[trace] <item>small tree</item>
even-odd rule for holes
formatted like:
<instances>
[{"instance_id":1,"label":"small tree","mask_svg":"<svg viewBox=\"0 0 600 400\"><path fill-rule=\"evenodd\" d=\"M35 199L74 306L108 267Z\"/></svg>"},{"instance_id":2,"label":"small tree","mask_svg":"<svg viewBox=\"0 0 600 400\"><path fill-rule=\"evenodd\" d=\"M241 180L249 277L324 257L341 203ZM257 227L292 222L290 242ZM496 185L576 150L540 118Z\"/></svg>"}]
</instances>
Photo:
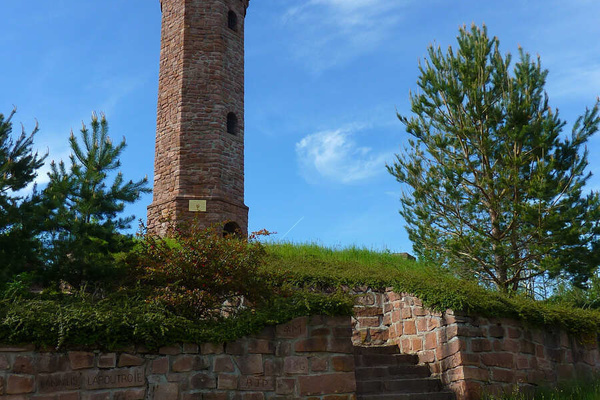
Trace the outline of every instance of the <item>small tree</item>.
<instances>
[{"instance_id":1,"label":"small tree","mask_svg":"<svg viewBox=\"0 0 600 400\"><path fill-rule=\"evenodd\" d=\"M420 65L419 92L411 95L412 117L399 116L411 138L406 149L387 170L410 189L401 196L401 214L406 220L408 233L418 255L454 269L464 276L472 276L505 292L514 292L522 285L545 273L553 277L563 274L578 284L582 284L600 263L599 238L600 199L597 193L583 194L584 186L591 174L585 172L587 161L586 140L599 129L598 103L576 121L569 138L561 134L565 124L549 106L544 87L548 71L521 50L519 60L511 71L511 55L501 56L498 38L488 38L486 29L473 26L471 30L461 28L456 52L450 47L445 54L440 48L429 47L426 61Z\"/></svg>"},{"instance_id":2,"label":"small tree","mask_svg":"<svg viewBox=\"0 0 600 400\"><path fill-rule=\"evenodd\" d=\"M131 235L122 235L118 231L129 228L134 217L119 217L126 203L136 202L143 193L150 192L146 177L136 182L124 180L123 175L119 171L110 186L107 185L108 174L120 167L119 157L126 145L124 140L115 146L108 136L108 124L104 115L92 114L91 133L84 123L81 130L82 145L72 132L69 140L72 151L69 171L63 162L51 164L50 182L44 193L48 210L47 230L50 235L50 252L49 257L53 273L73 285L78 286L85 282L95 282L103 279L115 270L114 254L130 249L133 243Z\"/></svg>"},{"instance_id":3,"label":"small tree","mask_svg":"<svg viewBox=\"0 0 600 400\"><path fill-rule=\"evenodd\" d=\"M32 151L33 137L38 131L37 123L32 133L27 135L23 127L21 134L14 141L12 137L12 118L17 110L15 109L6 117L0 113L0 282L4 282L13 274L30 269L39 261L38 257L39 243L36 237L39 227L39 220L35 218L36 214L36 205L39 201L36 191L29 195L18 195L17 192L27 187L37 177L37 170L42 166L46 155L41 156Z\"/></svg>"}]
</instances>

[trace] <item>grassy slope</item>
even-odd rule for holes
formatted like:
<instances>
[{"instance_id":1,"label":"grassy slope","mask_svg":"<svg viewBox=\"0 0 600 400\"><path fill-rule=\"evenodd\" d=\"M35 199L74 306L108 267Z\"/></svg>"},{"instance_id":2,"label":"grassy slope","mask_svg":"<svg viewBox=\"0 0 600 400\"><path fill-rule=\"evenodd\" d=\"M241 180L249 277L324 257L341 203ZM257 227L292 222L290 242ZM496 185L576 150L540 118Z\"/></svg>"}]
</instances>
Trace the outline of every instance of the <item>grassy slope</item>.
<instances>
[{"instance_id":1,"label":"grassy slope","mask_svg":"<svg viewBox=\"0 0 600 400\"><path fill-rule=\"evenodd\" d=\"M600 332L600 312L547 304L523 298L509 298L498 293L486 290L475 283L457 279L441 269L429 266L388 253L380 253L354 248L335 250L313 245L270 244L267 246L269 256L264 269L290 274L298 284L337 285L368 285L374 287L394 287L396 291L412 293L422 299L427 306L437 310L450 309L489 316L517 318L533 325L559 326L573 333Z\"/></svg>"}]
</instances>

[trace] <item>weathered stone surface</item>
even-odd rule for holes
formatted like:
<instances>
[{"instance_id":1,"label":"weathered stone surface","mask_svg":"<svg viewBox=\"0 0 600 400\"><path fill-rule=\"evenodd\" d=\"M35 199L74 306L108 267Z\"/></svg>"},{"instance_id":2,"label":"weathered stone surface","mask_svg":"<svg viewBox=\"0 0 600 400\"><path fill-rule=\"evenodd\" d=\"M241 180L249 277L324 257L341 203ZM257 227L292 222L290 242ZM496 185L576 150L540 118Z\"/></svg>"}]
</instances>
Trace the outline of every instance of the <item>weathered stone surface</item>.
<instances>
[{"instance_id":1,"label":"weathered stone surface","mask_svg":"<svg viewBox=\"0 0 600 400\"><path fill-rule=\"evenodd\" d=\"M116 362L117 358L116 353L103 353L98 356L98 360L97 363L98 368L113 368L116 366Z\"/></svg>"},{"instance_id":2,"label":"weathered stone surface","mask_svg":"<svg viewBox=\"0 0 600 400\"><path fill-rule=\"evenodd\" d=\"M17 374L34 374L35 372L34 360L33 357L29 356L17 355L14 360L12 371Z\"/></svg>"},{"instance_id":3,"label":"weathered stone surface","mask_svg":"<svg viewBox=\"0 0 600 400\"><path fill-rule=\"evenodd\" d=\"M284 358L284 374L307 374L309 371L309 362L307 357L299 356L292 356Z\"/></svg>"},{"instance_id":4,"label":"weathered stone surface","mask_svg":"<svg viewBox=\"0 0 600 400\"><path fill-rule=\"evenodd\" d=\"M307 337L307 327L308 317L301 317L293 320L285 324L278 325L276 328L276 336L279 338L294 338Z\"/></svg>"},{"instance_id":5,"label":"weathered stone surface","mask_svg":"<svg viewBox=\"0 0 600 400\"><path fill-rule=\"evenodd\" d=\"M234 372L235 369L231 356L218 356L214 358L214 363L213 370L216 372Z\"/></svg>"},{"instance_id":6,"label":"weathered stone surface","mask_svg":"<svg viewBox=\"0 0 600 400\"><path fill-rule=\"evenodd\" d=\"M129 368L108 370L90 371L86 371L83 376L83 387L86 389L90 389L94 390L99 389L133 387L146 385L146 380L143 367L137 367L135 368Z\"/></svg>"},{"instance_id":7,"label":"weathered stone surface","mask_svg":"<svg viewBox=\"0 0 600 400\"><path fill-rule=\"evenodd\" d=\"M82 372L68 372L65 373L38 374L37 378L38 390L42 393L53 393L80 389L82 386Z\"/></svg>"},{"instance_id":8,"label":"weathered stone surface","mask_svg":"<svg viewBox=\"0 0 600 400\"><path fill-rule=\"evenodd\" d=\"M6 386L5 393L9 395L14 395L32 393L34 389L35 384L33 376L9 375L6 381Z\"/></svg>"},{"instance_id":9,"label":"weathered stone surface","mask_svg":"<svg viewBox=\"0 0 600 400\"><path fill-rule=\"evenodd\" d=\"M175 383L163 383L154 385L153 390L154 399L169 400L178 400L179 396L179 386Z\"/></svg>"},{"instance_id":10,"label":"weathered stone surface","mask_svg":"<svg viewBox=\"0 0 600 400\"><path fill-rule=\"evenodd\" d=\"M222 390L233 390L237 389L238 385L238 377L237 375L229 374L219 374L217 380L217 389Z\"/></svg>"},{"instance_id":11,"label":"weathered stone surface","mask_svg":"<svg viewBox=\"0 0 600 400\"><path fill-rule=\"evenodd\" d=\"M132 354L124 353L119 356L118 367L125 367L138 366L143 365L145 361L144 358Z\"/></svg>"},{"instance_id":12,"label":"weathered stone surface","mask_svg":"<svg viewBox=\"0 0 600 400\"><path fill-rule=\"evenodd\" d=\"M167 357L161 357L154 360L152 360L152 365L151 370L153 374L165 374L168 372L169 368L169 361Z\"/></svg>"},{"instance_id":13,"label":"weathered stone surface","mask_svg":"<svg viewBox=\"0 0 600 400\"><path fill-rule=\"evenodd\" d=\"M235 361L242 375L260 374L264 372L263 361L263 356L260 354L252 354L254 355L238 356L235 357Z\"/></svg>"},{"instance_id":14,"label":"weathered stone surface","mask_svg":"<svg viewBox=\"0 0 600 400\"><path fill-rule=\"evenodd\" d=\"M191 376L191 389L214 389L217 387L217 383L216 379L212 374L204 373L199 373Z\"/></svg>"},{"instance_id":15,"label":"weathered stone surface","mask_svg":"<svg viewBox=\"0 0 600 400\"><path fill-rule=\"evenodd\" d=\"M75 370L93 368L94 366L94 354L89 352L72 351L68 353L71 369Z\"/></svg>"},{"instance_id":16,"label":"weathered stone surface","mask_svg":"<svg viewBox=\"0 0 600 400\"><path fill-rule=\"evenodd\" d=\"M340 373L326 374L318 376L298 376L298 381L300 393L301 396L322 395L340 393L350 393L356 391L356 383L354 373L350 372L345 373Z\"/></svg>"},{"instance_id":17,"label":"weathered stone surface","mask_svg":"<svg viewBox=\"0 0 600 400\"><path fill-rule=\"evenodd\" d=\"M189 355L183 355L175 358L172 365L172 372L187 372L192 370L196 361L196 357Z\"/></svg>"},{"instance_id":18,"label":"weathered stone surface","mask_svg":"<svg viewBox=\"0 0 600 400\"><path fill-rule=\"evenodd\" d=\"M171 346L164 346L159 349L159 354L164 355L176 355L181 354L182 350L180 345L173 345Z\"/></svg>"},{"instance_id":19,"label":"weathered stone surface","mask_svg":"<svg viewBox=\"0 0 600 400\"><path fill-rule=\"evenodd\" d=\"M238 389L246 391L259 391L257 390L266 391L271 391L275 390L275 377L251 376L241 376L239 379Z\"/></svg>"}]
</instances>

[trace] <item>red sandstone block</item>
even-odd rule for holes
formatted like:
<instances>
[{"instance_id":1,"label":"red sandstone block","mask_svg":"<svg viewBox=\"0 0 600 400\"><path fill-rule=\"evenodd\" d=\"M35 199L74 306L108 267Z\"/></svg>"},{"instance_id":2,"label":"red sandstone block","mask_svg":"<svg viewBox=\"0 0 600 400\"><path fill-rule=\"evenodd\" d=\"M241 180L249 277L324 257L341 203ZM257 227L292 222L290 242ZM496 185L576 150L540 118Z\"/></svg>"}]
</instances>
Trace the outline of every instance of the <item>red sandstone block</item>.
<instances>
[{"instance_id":1,"label":"red sandstone block","mask_svg":"<svg viewBox=\"0 0 600 400\"><path fill-rule=\"evenodd\" d=\"M80 393L78 392L72 392L68 393L64 393L60 394L57 396L57 400L80 400ZM116 398L115 398L116 400L118 399Z\"/></svg>"},{"instance_id":2,"label":"red sandstone block","mask_svg":"<svg viewBox=\"0 0 600 400\"><path fill-rule=\"evenodd\" d=\"M502 369L496 368L492 368L492 379L493 381L510 383L516 383L515 380L515 372L512 370Z\"/></svg>"},{"instance_id":3,"label":"red sandstone block","mask_svg":"<svg viewBox=\"0 0 600 400\"><path fill-rule=\"evenodd\" d=\"M184 393L182 397L182 400L202 400L202 393ZM226 398L225 400L227 400Z\"/></svg>"},{"instance_id":4,"label":"red sandstone block","mask_svg":"<svg viewBox=\"0 0 600 400\"><path fill-rule=\"evenodd\" d=\"M331 362L334 370L335 371L347 372L354 371L355 367L354 360L354 355L349 355L347 356L335 356L331 358Z\"/></svg>"},{"instance_id":5,"label":"red sandstone block","mask_svg":"<svg viewBox=\"0 0 600 400\"><path fill-rule=\"evenodd\" d=\"M421 333L426 332L427 332L427 318L419 317L421 318L417 318L416 323L417 332Z\"/></svg>"},{"instance_id":6,"label":"red sandstone block","mask_svg":"<svg viewBox=\"0 0 600 400\"><path fill-rule=\"evenodd\" d=\"M520 351L521 353L530 354L534 354L536 349L536 347L534 343L530 341L526 340L521 340L520 342L519 340L520 347Z\"/></svg>"},{"instance_id":7,"label":"red sandstone block","mask_svg":"<svg viewBox=\"0 0 600 400\"><path fill-rule=\"evenodd\" d=\"M238 389L245 391L275 391L275 377L257 376L240 376L238 384Z\"/></svg>"},{"instance_id":8,"label":"red sandstone block","mask_svg":"<svg viewBox=\"0 0 600 400\"><path fill-rule=\"evenodd\" d=\"M279 325L276 328L276 338L294 338L307 337L307 325L308 317L300 317L293 320L285 324Z\"/></svg>"},{"instance_id":9,"label":"red sandstone block","mask_svg":"<svg viewBox=\"0 0 600 400\"><path fill-rule=\"evenodd\" d=\"M359 295L355 297L355 304L357 304L365 306L371 306L375 304L375 298L374 293L365 293Z\"/></svg>"},{"instance_id":10,"label":"red sandstone block","mask_svg":"<svg viewBox=\"0 0 600 400\"><path fill-rule=\"evenodd\" d=\"M488 327L488 334L490 337L499 338L503 338L505 334L505 332L504 328L500 325L492 325Z\"/></svg>"},{"instance_id":11,"label":"red sandstone block","mask_svg":"<svg viewBox=\"0 0 600 400\"><path fill-rule=\"evenodd\" d=\"M516 363L517 369L522 370L529 369L530 367L529 357L527 356L517 355Z\"/></svg>"},{"instance_id":12,"label":"red sandstone block","mask_svg":"<svg viewBox=\"0 0 600 400\"><path fill-rule=\"evenodd\" d=\"M275 354L275 349L272 341L265 339L248 339L248 353L253 354L253 353L268 354Z\"/></svg>"},{"instance_id":13,"label":"red sandstone block","mask_svg":"<svg viewBox=\"0 0 600 400\"><path fill-rule=\"evenodd\" d=\"M84 393L83 396L83 400L110 400L111 398L111 392L99 392L101 393L95 392L97 393Z\"/></svg>"},{"instance_id":14,"label":"red sandstone block","mask_svg":"<svg viewBox=\"0 0 600 400\"><path fill-rule=\"evenodd\" d=\"M6 381L6 385L5 394L21 394L32 393L34 390L34 378L31 376L9 375Z\"/></svg>"},{"instance_id":15,"label":"red sandstone block","mask_svg":"<svg viewBox=\"0 0 600 400\"><path fill-rule=\"evenodd\" d=\"M333 333L334 337L339 338L348 338L352 337L352 328L350 327L334 327L333 329Z\"/></svg>"},{"instance_id":16,"label":"red sandstone block","mask_svg":"<svg viewBox=\"0 0 600 400\"><path fill-rule=\"evenodd\" d=\"M391 313L385 313L383 316L382 321L382 325L389 326L393 323L392 322Z\"/></svg>"},{"instance_id":17,"label":"red sandstone block","mask_svg":"<svg viewBox=\"0 0 600 400\"><path fill-rule=\"evenodd\" d=\"M214 372L234 372L235 369L234 366L231 356L219 356L214 358L214 364L213 368Z\"/></svg>"},{"instance_id":18,"label":"red sandstone block","mask_svg":"<svg viewBox=\"0 0 600 400\"><path fill-rule=\"evenodd\" d=\"M388 329L371 329L370 333L371 335L371 342L374 344L382 344L386 342L389 338L389 333ZM350 351L343 351L346 352L352 352Z\"/></svg>"},{"instance_id":19,"label":"red sandstone block","mask_svg":"<svg viewBox=\"0 0 600 400\"><path fill-rule=\"evenodd\" d=\"M202 344L201 345L201 351L200 349L201 354L222 354L224 351L224 345L222 344L204 343Z\"/></svg>"},{"instance_id":20,"label":"red sandstone block","mask_svg":"<svg viewBox=\"0 0 600 400\"><path fill-rule=\"evenodd\" d=\"M475 338L470 341L470 348L472 352L488 352L492 350L492 344L489 339L480 338L482 339Z\"/></svg>"},{"instance_id":21,"label":"red sandstone block","mask_svg":"<svg viewBox=\"0 0 600 400\"><path fill-rule=\"evenodd\" d=\"M144 358L131 354L124 353L119 356L118 367L122 367L139 366L143 364L144 364Z\"/></svg>"},{"instance_id":22,"label":"red sandstone block","mask_svg":"<svg viewBox=\"0 0 600 400\"><path fill-rule=\"evenodd\" d=\"M29 398L32 400L57 400L58 396L56 395L39 395ZM8 398L15 398L13 397L21 398L25 398L22 396L18 395L16 396L12 396ZM2 393L0 390L0 395L2 395ZM84 398L84 400L87 400L87 398Z\"/></svg>"},{"instance_id":23,"label":"red sandstone block","mask_svg":"<svg viewBox=\"0 0 600 400\"><path fill-rule=\"evenodd\" d=\"M412 312L414 316L423 316L427 315L427 311L421 306L416 306L412 308Z\"/></svg>"},{"instance_id":24,"label":"red sandstone block","mask_svg":"<svg viewBox=\"0 0 600 400\"><path fill-rule=\"evenodd\" d=\"M270 358L265 360L264 361L264 375L267 376L278 376L282 374L283 368L283 360L280 358Z\"/></svg>"},{"instance_id":25,"label":"red sandstone block","mask_svg":"<svg viewBox=\"0 0 600 400\"><path fill-rule=\"evenodd\" d=\"M296 342L294 348L296 352L322 352L327 351L328 342L327 338L318 337L316 338L303 339Z\"/></svg>"},{"instance_id":26,"label":"red sandstone block","mask_svg":"<svg viewBox=\"0 0 600 400\"><path fill-rule=\"evenodd\" d=\"M413 352L417 352L422 350L423 346L423 340L421 337L411 338L411 347Z\"/></svg>"},{"instance_id":27,"label":"red sandstone block","mask_svg":"<svg viewBox=\"0 0 600 400\"><path fill-rule=\"evenodd\" d=\"M0 396L4 395L5 393L5 378L2 376L0 376Z\"/></svg>"},{"instance_id":28,"label":"red sandstone block","mask_svg":"<svg viewBox=\"0 0 600 400\"><path fill-rule=\"evenodd\" d=\"M330 337L327 349L328 352L339 353L353 353L353 348L352 341L348 338L342 338ZM371 331L371 337L374 342L377 338L376 331Z\"/></svg>"},{"instance_id":29,"label":"red sandstone block","mask_svg":"<svg viewBox=\"0 0 600 400\"><path fill-rule=\"evenodd\" d=\"M178 400L179 394L179 385L176 383L163 383L159 384L155 384L153 388L153 399L170 400Z\"/></svg>"},{"instance_id":30,"label":"red sandstone block","mask_svg":"<svg viewBox=\"0 0 600 400\"><path fill-rule=\"evenodd\" d=\"M260 354L253 354L255 355L237 356L235 357L235 361L241 373L245 375L259 374L264 372L263 363L263 356Z\"/></svg>"},{"instance_id":31,"label":"red sandstone block","mask_svg":"<svg viewBox=\"0 0 600 400\"><path fill-rule=\"evenodd\" d=\"M325 396L324 395L323 400L356 400L356 396L352 394L346 394L342 395L331 395Z\"/></svg>"},{"instance_id":32,"label":"red sandstone block","mask_svg":"<svg viewBox=\"0 0 600 400\"><path fill-rule=\"evenodd\" d=\"M354 315L358 317L368 317L379 316L383 315L383 308L379 307L355 307L354 310Z\"/></svg>"},{"instance_id":33,"label":"red sandstone block","mask_svg":"<svg viewBox=\"0 0 600 400\"><path fill-rule=\"evenodd\" d=\"M328 358L324 357L310 357L310 363L311 371L314 372L319 372L326 371L328 368Z\"/></svg>"},{"instance_id":34,"label":"red sandstone block","mask_svg":"<svg viewBox=\"0 0 600 400\"><path fill-rule=\"evenodd\" d=\"M556 370L557 374L558 380L570 380L574 379L575 375L575 369L573 365L571 364L560 364L562 365L558 365Z\"/></svg>"},{"instance_id":35,"label":"red sandstone block","mask_svg":"<svg viewBox=\"0 0 600 400\"><path fill-rule=\"evenodd\" d=\"M307 357L295 356L291 356L284 359L284 374L304 374L308 373L309 369L309 363Z\"/></svg>"},{"instance_id":36,"label":"red sandstone block","mask_svg":"<svg viewBox=\"0 0 600 400\"><path fill-rule=\"evenodd\" d=\"M225 374L219 374L217 380L217 389L222 390L233 390L237 389L238 385L238 377L237 375Z\"/></svg>"},{"instance_id":37,"label":"red sandstone block","mask_svg":"<svg viewBox=\"0 0 600 400\"><path fill-rule=\"evenodd\" d=\"M176 355L181 354L181 346L179 345L173 345L169 346L164 346L160 348L159 349L159 354L164 355Z\"/></svg>"},{"instance_id":38,"label":"red sandstone block","mask_svg":"<svg viewBox=\"0 0 600 400\"><path fill-rule=\"evenodd\" d=\"M199 373L191 376L190 384L192 389L216 389L217 385L216 378L212 375L205 373Z\"/></svg>"},{"instance_id":39,"label":"red sandstone block","mask_svg":"<svg viewBox=\"0 0 600 400\"><path fill-rule=\"evenodd\" d=\"M356 382L353 372L348 372L344 373L339 373L309 376L299 376L298 381L300 396L323 395L339 393L350 393L356 391Z\"/></svg>"},{"instance_id":40,"label":"red sandstone block","mask_svg":"<svg viewBox=\"0 0 600 400\"><path fill-rule=\"evenodd\" d=\"M419 362L422 363L431 363L435 361L435 350L426 350L419 353Z\"/></svg>"},{"instance_id":41,"label":"red sandstone block","mask_svg":"<svg viewBox=\"0 0 600 400\"><path fill-rule=\"evenodd\" d=\"M435 332L430 332L425 334L425 349L429 350L431 349L435 349L437 346L437 336Z\"/></svg>"},{"instance_id":42,"label":"red sandstone block","mask_svg":"<svg viewBox=\"0 0 600 400\"><path fill-rule=\"evenodd\" d=\"M7 357L4 355L0 355L0 370L6 370L10 369L10 364Z\"/></svg>"},{"instance_id":43,"label":"red sandstone block","mask_svg":"<svg viewBox=\"0 0 600 400\"><path fill-rule=\"evenodd\" d=\"M91 368L94 366L94 353L75 351L71 351L73 352L68 352L69 361L71 366L71 369L75 370Z\"/></svg>"},{"instance_id":44,"label":"red sandstone block","mask_svg":"<svg viewBox=\"0 0 600 400\"><path fill-rule=\"evenodd\" d=\"M275 353L277 357L281 357L291 355L292 353L292 343L288 341L281 341L277 343Z\"/></svg>"},{"instance_id":45,"label":"red sandstone block","mask_svg":"<svg viewBox=\"0 0 600 400\"><path fill-rule=\"evenodd\" d=\"M485 353L481 355L481 359L484 364L488 366L500 367L505 368L514 368L514 360L515 356L511 353Z\"/></svg>"},{"instance_id":46,"label":"red sandstone block","mask_svg":"<svg viewBox=\"0 0 600 400\"><path fill-rule=\"evenodd\" d=\"M152 373L155 374L165 374L168 372L169 368L169 361L167 357L162 357L152 361Z\"/></svg>"},{"instance_id":47,"label":"red sandstone block","mask_svg":"<svg viewBox=\"0 0 600 400\"><path fill-rule=\"evenodd\" d=\"M98 368L114 368L116 365L116 353L103 353L98 356L98 359L97 364Z\"/></svg>"},{"instance_id":48,"label":"red sandstone block","mask_svg":"<svg viewBox=\"0 0 600 400\"><path fill-rule=\"evenodd\" d=\"M172 364L171 371L176 373L181 372L187 372L192 371L196 362L196 357L191 355L180 355L182 356L177 356L174 360Z\"/></svg>"},{"instance_id":49,"label":"red sandstone block","mask_svg":"<svg viewBox=\"0 0 600 400\"><path fill-rule=\"evenodd\" d=\"M413 320L406 320L404 321L403 322L403 331L404 335L412 335L416 334L416 328L415 321Z\"/></svg>"},{"instance_id":50,"label":"red sandstone block","mask_svg":"<svg viewBox=\"0 0 600 400\"><path fill-rule=\"evenodd\" d=\"M292 378L277 378L276 383L276 394L285 395L293 394L296 382L296 380Z\"/></svg>"},{"instance_id":51,"label":"red sandstone block","mask_svg":"<svg viewBox=\"0 0 600 400\"><path fill-rule=\"evenodd\" d=\"M401 318L403 319L407 319L412 318L412 312L411 308L407 307L401 309Z\"/></svg>"},{"instance_id":52,"label":"red sandstone block","mask_svg":"<svg viewBox=\"0 0 600 400\"><path fill-rule=\"evenodd\" d=\"M399 301L402 299L402 295L395 292L387 292L386 294L388 301L392 302L395 301Z\"/></svg>"},{"instance_id":53,"label":"red sandstone block","mask_svg":"<svg viewBox=\"0 0 600 400\"><path fill-rule=\"evenodd\" d=\"M34 374L35 370L33 357L19 355L14 358L13 367L12 372L18 374Z\"/></svg>"},{"instance_id":54,"label":"red sandstone block","mask_svg":"<svg viewBox=\"0 0 600 400\"><path fill-rule=\"evenodd\" d=\"M521 337L522 335L522 330L516 327L508 327L507 332L508 330L508 337L513 339L517 339Z\"/></svg>"},{"instance_id":55,"label":"red sandstone block","mask_svg":"<svg viewBox=\"0 0 600 400\"><path fill-rule=\"evenodd\" d=\"M401 353L411 353L412 351L411 341L410 339L406 337L402 337L401 339L400 346L399 345Z\"/></svg>"}]
</instances>

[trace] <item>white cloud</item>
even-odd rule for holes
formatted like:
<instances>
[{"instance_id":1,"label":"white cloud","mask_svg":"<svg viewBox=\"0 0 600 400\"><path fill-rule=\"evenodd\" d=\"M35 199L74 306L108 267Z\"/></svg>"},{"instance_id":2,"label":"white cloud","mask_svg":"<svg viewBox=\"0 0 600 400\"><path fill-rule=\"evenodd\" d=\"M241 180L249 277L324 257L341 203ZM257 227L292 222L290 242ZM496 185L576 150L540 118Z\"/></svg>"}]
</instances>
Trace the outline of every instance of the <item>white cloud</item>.
<instances>
[{"instance_id":1,"label":"white cloud","mask_svg":"<svg viewBox=\"0 0 600 400\"><path fill-rule=\"evenodd\" d=\"M308 135L296 144L296 153L299 160L302 175L310 182L315 182L320 178L345 184L357 183L373 177L385 171L385 163L390 157L390 153L375 153L372 148L359 146L353 138L353 133L357 127L334 130L324 131Z\"/></svg>"},{"instance_id":2,"label":"white cloud","mask_svg":"<svg viewBox=\"0 0 600 400\"><path fill-rule=\"evenodd\" d=\"M302 5L290 7L284 15L283 20L289 27L297 29L297 34L292 51L295 57L305 63L308 68L313 72L317 73L335 66L374 49L383 41L402 17L402 8L411 0L309 0Z\"/></svg>"}]
</instances>

